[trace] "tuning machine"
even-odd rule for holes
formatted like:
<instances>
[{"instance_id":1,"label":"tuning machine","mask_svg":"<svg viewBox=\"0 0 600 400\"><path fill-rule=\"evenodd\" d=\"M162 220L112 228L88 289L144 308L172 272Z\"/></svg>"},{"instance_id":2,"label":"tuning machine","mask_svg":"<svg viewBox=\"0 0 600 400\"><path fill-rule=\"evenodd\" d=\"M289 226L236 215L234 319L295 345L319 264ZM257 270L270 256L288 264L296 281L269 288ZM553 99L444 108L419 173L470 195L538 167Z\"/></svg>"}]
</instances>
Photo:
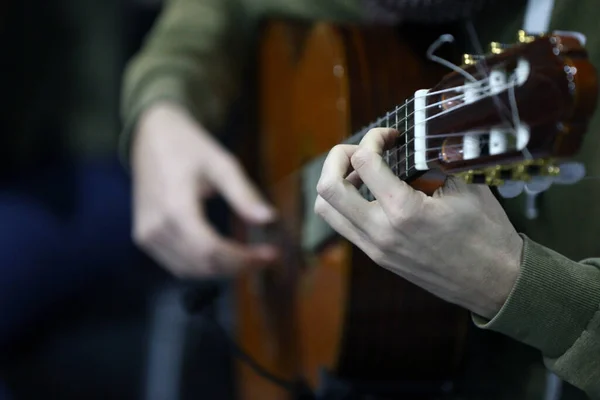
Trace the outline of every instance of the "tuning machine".
<instances>
[{"instance_id":1,"label":"tuning machine","mask_svg":"<svg viewBox=\"0 0 600 400\"><path fill-rule=\"evenodd\" d=\"M517 42L522 44L526 43L530 43L534 41L538 36L543 36L543 34L537 35L528 34L525 30L519 30L517 36ZM509 44L494 41L490 43L489 48L490 53L495 54L500 54L512 46Z\"/></svg>"},{"instance_id":2,"label":"tuning machine","mask_svg":"<svg viewBox=\"0 0 600 400\"><path fill-rule=\"evenodd\" d=\"M488 168L481 170L470 170L462 172L456 175L469 184L485 184L489 186L498 186L503 184L504 179L510 178L509 177L510 170L507 170L501 166L496 166Z\"/></svg>"},{"instance_id":3,"label":"tuning machine","mask_svg":"<svg viewBox=\"0 0 600 400\"><path fill-rule=\"evenodd\" d=\"M519 43L529 43L533 42L536 38L536 35L533 35L529 34L524 30L519 30L517 35L517 39ZM544 35L540 35L538 36L542 36Z\"/></svg>"},{"instance_id":4,"label":"tuning machine","mask_svg":"<svg viewBox=\"0 0 600 400\"><path fill-rule=\"evenodd\" d=\"M506 49L510 47L510 45L498 42L491 42L489 46L491 54L501 54Z\"/></svg>"},{"instance_id":5,"label":"tuning machine","mask_svg":"<svg viewBox=\"0 0 600 400\"><path fill-rule=\"evenodd\" d=\"M554 177L560 175L560 168L555 164L554 160L548 159L542 159L529 162L528 161L514 165L512 179L522 181L530 181L533 176L539 176Z\"/></svg>"},{"instance_id":6,"label":"tuning machine","mask_svg":"<svg viewBox=\"0 0 600 400\"><path fill-rule=\"evenodd\" d=\"M556 165L553 159L543 159L538 162L529 166L530 174L532 175L536 175L554 177L560 175L560 167Z\"/></svg>"},{"instance_id":7,"label":"tuning machine","mask_svg":"<svg viewBox=\"0 0 600 400\"><path fill-rule=\"evenodd\" d=\"M479 55L467 54L463 54L463 65L466 66L474 65L480 60L486 58L483 56Z\"/></svg>"},{"instance_id":8,"label":"tuning machine","mask_svg":"<svg viewBox=\"0 0 600 400\"><path fill-rule=\"evenodd\" d=\"M507 165L497 165L482 169L462 171L456 175L467 183L480 184L485 184L489 186L499 186L510 180L528 182L535 176L547 176L551 177L558 176L560 172L560 168L551 160L543 159L542 160L528 161Z\"/></svg>"}]
</instances>

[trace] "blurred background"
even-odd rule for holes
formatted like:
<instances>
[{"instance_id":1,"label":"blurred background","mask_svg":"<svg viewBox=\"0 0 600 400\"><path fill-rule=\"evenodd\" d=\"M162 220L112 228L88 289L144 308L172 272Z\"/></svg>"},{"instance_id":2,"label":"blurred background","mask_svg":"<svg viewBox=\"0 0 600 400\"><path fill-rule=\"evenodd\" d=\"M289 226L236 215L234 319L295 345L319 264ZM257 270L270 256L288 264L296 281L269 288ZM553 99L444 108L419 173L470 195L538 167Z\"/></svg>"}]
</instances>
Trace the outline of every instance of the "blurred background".
<instances>
[{"instance_id":1,"label":"blurred background","mask_svg":"<svg viewBox=\"0 0 600 400\"><path fill-rule=\"evenodd\" d=\"M0 180L0 399L128 399L149 398L145 393L154 393L155 398L186 398L194 395L194 385L201 384L202 374L193 373L195 352L187 349L202 345L200 335L195 335L196 322L184 314L172 293L179 289L172 279L135 249L130 237L130 180L117 155L117 142L120 126L118 110L121 75L126 61L137 49L160 9L160 1L125 0L6 0L0 8L1 49L0 78L2 89ZM197 377L186 384L188 370Z\"/></svg>"}]
</instances>

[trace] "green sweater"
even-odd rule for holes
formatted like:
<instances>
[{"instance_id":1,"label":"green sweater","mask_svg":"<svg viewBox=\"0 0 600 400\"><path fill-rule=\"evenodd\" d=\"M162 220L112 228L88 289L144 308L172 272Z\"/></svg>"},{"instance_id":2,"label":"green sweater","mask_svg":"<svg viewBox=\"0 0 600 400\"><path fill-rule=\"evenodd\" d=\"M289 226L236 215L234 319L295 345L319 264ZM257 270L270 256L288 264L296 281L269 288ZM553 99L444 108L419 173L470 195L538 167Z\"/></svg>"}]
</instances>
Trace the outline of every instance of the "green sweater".
<instances>
[{"instance_id":1,"label":"green sweater","mask_svg":"<svg viewBox=\"0 0 600 400\"><path fill-rule=\"evenodd\" d=\"M476 326L499 332L540 350L547 367L594 398L600 398L600 259L579 260L600 255L596 239L600 237L600 207L595 206L600 200L600 188L595 180L587 180L576 185L551 188L543 197L538 220L532 222L525 219L521 197L504 203L515 225L523 234L525 244L520 276L507 302L495 318L489 322L473 315ZM140 112L156 101L166 99L183 104L209 129L216 130L222 126L233 101L239 92L244 64L248 59L247 49L251 49L259 22L266 17L287 16L341 22L363 22L362 11L357 0L170 0L140 52L129 64L123 86L122 111L125 124L123 145L126 152L133 127ZM557 0L551 23L553 29L582 31L587 37L590 56L595 65L600 66L600 37L595 31L597 23L591 0ZM522 23L522 5L517 9L508 7L508 1L501 1L497 11L492 7L482 13L482 41L499 40L513 40ZM600 158L594 157L594 150L600 148L600 112L594 119L579 159L585 163L590 176L600 175Z\"/></svg>"}]
</instances>

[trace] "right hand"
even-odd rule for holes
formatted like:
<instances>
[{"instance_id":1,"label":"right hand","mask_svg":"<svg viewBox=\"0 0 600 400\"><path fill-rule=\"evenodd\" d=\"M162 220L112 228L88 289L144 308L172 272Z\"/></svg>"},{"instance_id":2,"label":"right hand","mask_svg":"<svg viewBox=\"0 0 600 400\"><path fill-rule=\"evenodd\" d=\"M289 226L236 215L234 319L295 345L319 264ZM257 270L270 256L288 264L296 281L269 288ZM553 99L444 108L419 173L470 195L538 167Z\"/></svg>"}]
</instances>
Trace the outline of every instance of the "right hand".
<instances>
[{"instance_id":1,"label":"right hand","mask_svg":"<svg viewBox=\"0 0 600 400\"><path fill-rule=\"evenodd\" d=\"M135 134L132 152L134 195L134 239L136 243L167 269L177 276L190 278L217 275L231 275L243 269L263 267L276 259L278 250L268 245L250 246L221 237L209 223L204 214L202 201L216 193L220 194L243 220L251 224L264 224L273 221L276 217L274 210L261 196L258 190L250 181L236 159L229 153L181 107L163 102L151 107L141 116Z\"/></svg>"}]
</instances>

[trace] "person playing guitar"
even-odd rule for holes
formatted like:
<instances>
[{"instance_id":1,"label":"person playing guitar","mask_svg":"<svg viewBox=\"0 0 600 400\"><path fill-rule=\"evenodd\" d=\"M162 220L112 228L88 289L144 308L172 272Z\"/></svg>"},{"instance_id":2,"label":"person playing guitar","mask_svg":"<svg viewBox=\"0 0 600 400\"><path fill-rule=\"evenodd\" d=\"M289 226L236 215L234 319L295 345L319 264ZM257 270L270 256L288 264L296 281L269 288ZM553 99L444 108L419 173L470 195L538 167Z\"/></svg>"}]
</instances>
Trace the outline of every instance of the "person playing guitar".
<instances>
[{"instance_id":1,"label":"person playing guitar","mask_svg":"<svg viewBox=\"0 0 600 400\"><path fill-rule=\"evenodd\" d=\"M392 274L405 299L433 313L416 322L414 309L400 319L414 324L414 330L389 327L388 331L423 339L388 353L390 361L406 355L407 364L418 363L418 354L433 348L449 350L439 360L440 376L452 375L463 348L465 310L479 328L495 331L540 350L549 370L593 396L600 397L600 308L600 259L575 260L597 255L597 190L575 184L566 194L547 192L538 221L528 222L507 199L504 209L487 185L497 186L500 193L516 181L527 181L542 171L550 177L559 170L550 160L577 156L594 176L597 166L594 151L600 120L595 115L597 84L593 64L600 60L600 51L588 2L556 1L551 26L587 32L589 45L580 37L561 33L533 36L523 32L515 46L494 43L489 52L465 58L464 65L436 83L435 72L398 55L402 47L356 29L414 24L427 27L476 17L482 35L506 39L517 31L527 2L457 1L422 2L371 0L170 0L144 46L126 70L123 94L123 152L132 170L135 192L135 241L167 269L179 277L198 278L227 275L237 279L243 325L242 344L263 354L261 361L290 378L302 374L312 387L319 386L319 365L341 370L354 347L357 326L368 318L356 300L361 282L372 282L363 292L381 291ZM212 133L222 129L239 91L259 32L263 32L261 82L261 123L260 162L270 166L259 171L270 187L267 201L248 175L248 166L223 147ZM244 223L261 227L285 220L279 239L286 243L301 242L315 254L317 267L308 272L301 265L309 264L293 248L262 241L254 245L223 237L209 224L202 202L217 193L225 199ZM389 274L374 276L373 266L339 242L330 246L328 239L316 244L318 222L306 213L299 222L296 211L313 206L317 216ZM289 268L272 284L284 295L270 299L252 289L253 276L279 262ZM379 357L345 375L362 377L380 363L391 376L400 371ZM421 174L436 167L447 176L430 191L419 185ZM326 132L348 133L383 115L379 122L347 142ZM325 297L299 304L304 280ZM406 84L406 95L365 90L365 81L392 89ZM341 316L319 319L315 311L343 303ZM244 398L285 398L278 392L259 395L247 384ZM295 25L265 25L269 19L294 19ZM334 334L335 342L322 341L315 327ZM320 87L323 97L305 95L309 87ZM301 168L302 183L285 180ZM424 372L415 381L434 371L422 366L405 368ZM545 242L532 240L526 225ZM274 321L260 322L265 309ZM315 83L308 85L305 72L310 71ZM276 350L260 341L267 336ZM433 325L446 316L447 326ZM325 159L305 160L327 152ZM401 318L390 311L385 319ZM339 284L338 276L352 276ZM408 346L422 346L412 354ZM358 80L346 79L352 71ZM279 348L298 347L294 352Z\"/></svg>"}]
</instances>

